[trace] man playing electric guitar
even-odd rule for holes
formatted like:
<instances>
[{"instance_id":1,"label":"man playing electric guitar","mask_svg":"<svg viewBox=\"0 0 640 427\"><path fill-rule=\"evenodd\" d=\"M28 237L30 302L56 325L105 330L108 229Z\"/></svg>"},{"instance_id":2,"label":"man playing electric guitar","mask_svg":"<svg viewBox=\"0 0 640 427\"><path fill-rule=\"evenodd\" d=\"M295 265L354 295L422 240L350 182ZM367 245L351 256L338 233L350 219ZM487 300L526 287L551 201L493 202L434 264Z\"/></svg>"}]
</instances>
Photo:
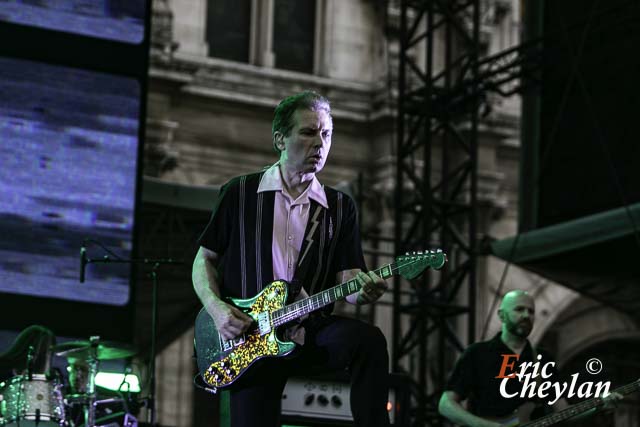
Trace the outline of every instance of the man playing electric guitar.
<instances>
[{"instance_id":1,"label":"man playing electric guitar","mask_svg":"<svg viewBox=\"0 0 640 427\"><path fill-rule=\"evenodd\" d=\"M507 293L503 298L498 312L502 325L501 330L493 339L473 344L462 354L450 376L448 383L439 403L439 413L456 424L472 427L488 427L513 426L529 421L530 411L524 419L513 416L519 408L532 408L534 402L529 402L519 394L523 386L517 378L508 379L505 389L506 397L499 391L504 376L516 372L521 364L539 362L540 367L551 361L548 355L535 350L527 339L533 328L535 316L535 306L533 298L525 291L515 290ZM560 397L551 408L542 401L540 406L549 410L562 410L568 407L566 400ZM611 405L613 400L622 399L621 395L613 392L605 401L605 406ZM558 380L558 373L553 369L545 380ZM464 400L468 400L468 408L461 406ZM581 416L595 412L592 410ZM517 361L512 355L518 355Z\"/></svg>"},{"instance_id":2,"label":"man playing electric guitar","mask_svg":"<svg viewBox=\"0 0 640 427\"><path fill-rule=\"evenodd\" d=\"M254 320L238 308L226 302L225 298L252 298L273 280L285 280L292 283L290 294L297 300L355 277L362 289L346 298L351 303L364 304L376 301L387 289L386 282L373 272L367 273L362 253L354 203L346 194L320 184L315 175L322 170L330 150L333 125L328 100L314 92L307 91L286 98L277 106L272 125L272 140L280 160L265 171L235 178L222 187L208 225L199 240L200 248L194 262L192 276L194 288L204 307L213 320L221 339L230 340L240 336L254 324ZM351 378L351 409L356 425L372 427L389 425L386 407L388 392L388 358L386 340L379 329L363 322L331 315L331 305L302 322L301 328L294 329L293 339L302 345L294 358L263 358L231 387L231 423L233 427L256 426L276 427L279 423L281 394L288 376L325 371L349 371Z\"/></svg>"}]
</instances>

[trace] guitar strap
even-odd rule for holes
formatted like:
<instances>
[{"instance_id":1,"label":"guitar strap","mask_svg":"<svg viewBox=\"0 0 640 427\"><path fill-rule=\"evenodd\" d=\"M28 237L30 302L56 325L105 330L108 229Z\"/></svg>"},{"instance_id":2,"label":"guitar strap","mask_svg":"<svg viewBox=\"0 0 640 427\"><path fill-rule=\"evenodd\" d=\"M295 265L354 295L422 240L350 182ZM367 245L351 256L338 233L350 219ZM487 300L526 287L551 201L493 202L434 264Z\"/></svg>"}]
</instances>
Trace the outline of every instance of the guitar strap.
<instances>
[{"instance_id":1,"label":"guitar strap","mask_svg":"<svg viewBox=\"0 0 640 427\"><path fill-rule=\"evenodd\" d=\"M544 404L543 399L539 397L537 397L531 401L534 403L535 407L531 414L531 419L537 419L552 412L550 407ZM532 356L532 362L535 363L539 360L537 360L538 353L534 345L530 341L529 344L531 346Z\"/></svg>"},{"instance_id":2,"label":"guitar strap","mask_svg":"<svg viewBox=\"0 0 640 427\"><path fill-rule=\"evenodd\" d=\"M311 265L318 263L318 248L320 243L321 231L324 227L324 215L322 215L323 207L315 201L311 200L310 214L299 255L295 273L290 284L289 293L290 300L295 299L300 292L304 283Z\"/></svg>"}]
</instances>

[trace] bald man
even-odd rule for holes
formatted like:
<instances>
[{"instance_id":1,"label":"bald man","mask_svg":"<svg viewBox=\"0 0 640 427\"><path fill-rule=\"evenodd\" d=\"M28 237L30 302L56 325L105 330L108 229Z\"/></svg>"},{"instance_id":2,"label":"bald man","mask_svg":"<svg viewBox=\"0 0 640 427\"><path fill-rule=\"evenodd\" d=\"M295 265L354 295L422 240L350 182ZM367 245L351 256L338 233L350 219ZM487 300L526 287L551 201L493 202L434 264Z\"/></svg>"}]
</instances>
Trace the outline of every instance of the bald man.
<instances>
[{"instance_id":1,"label":"bald man","mask_svg":"<svg viewBox=\"0 0 640 427\"><path fill-rule=\"evenodd\" d=\"M502 394L500 388L505 376L517 373L523 363L539 363L536 372L531 364L525 373L544 372L545 378L531 376L531 381L559 381L559 375L554 364L543 371L543 367L552 361L548 354L533 348L527 338L533 329L535 318L535 304L533 299L526 291L514 290L505 294L497 314L502 322L501 331L490 340L473 344L464 352L454 368L444 392L441 397L438 408L441 415L458 424L471 427L491 427L514 426L531 418L534 404L529 406L525 412L521 407L530 401L537 405L536 416L564 409L569 406L564 398L558 398L549 392L547 398L532 401L519 395L524 385L516 378L508 379ZM590 416L602 409L613 409L624 396L616 392L611 392L604 400L604 404L573 417L570 421L576 421ZM461 405L464 400L468 401L467 409Z\"/></svg>"},{"instance_id":2,"label":"bald man","mask_svg":"<svg viewBox=\"0 0 640 427\"><path fill-rule=\"evenodd\" d=\"M439 404L440 414L457 424L468 426L489 427L496 427L502 424L492 420L509 418L527 400L520 397L504 397L500 392L500 385L503 379L498 377L511 374L524 362L534 362L539 361L541 365L551 361L548 355L533 348L527 338L533 329L535 318L535 304L533 298L525 291L515 290L508 292L503 298L497 314L502 322L501 331L490 340L473 344L462 354L453 371ZM519 394L522 386L518 379L507 380L506 392L510 395ZM558 376L556 369L546 371L553 377L546 379L552 381L557 380ZM562 407L567 405L562 398L558 403ZM468 401L468 408L461 406L464 400Z\"/></svg>"}]
</instances>

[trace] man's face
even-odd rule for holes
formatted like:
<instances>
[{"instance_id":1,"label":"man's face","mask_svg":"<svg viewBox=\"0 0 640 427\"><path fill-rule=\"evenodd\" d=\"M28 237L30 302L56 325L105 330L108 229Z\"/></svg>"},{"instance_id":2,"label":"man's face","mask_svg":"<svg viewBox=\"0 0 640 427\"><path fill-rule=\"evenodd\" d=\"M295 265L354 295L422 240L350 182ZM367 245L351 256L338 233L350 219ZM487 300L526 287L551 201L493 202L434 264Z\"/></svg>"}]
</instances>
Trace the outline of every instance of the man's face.
<instances>
[{"instance_id":1,"label":"man's face","mask_svg":"<svg viewBox=\"0 0 640 427\"><path fill-rule=\"evenodd\" d=\"M330 115L324 110L313 111L299 108L293 115L294 125L287 137L278 132L276 134L276 143L281 152L281 163L284 163L288 170L306 174L311 173L315 174L321 171L328 156L331 145L331 139L333 127Z\"/></svg>"},{"instance_id":2,"label":"man's face","mask_svg":"<svg viewBox=\"0 0 640 427\"><path fill-rule=\"evenodd\" d=\"M500 310L500 316L503 323L507 330L514 335L525 339L532 331L535 319L535 305L533 299L527 295L518 295L505 302L503 306Z\"/></svg>"}]
</instances>

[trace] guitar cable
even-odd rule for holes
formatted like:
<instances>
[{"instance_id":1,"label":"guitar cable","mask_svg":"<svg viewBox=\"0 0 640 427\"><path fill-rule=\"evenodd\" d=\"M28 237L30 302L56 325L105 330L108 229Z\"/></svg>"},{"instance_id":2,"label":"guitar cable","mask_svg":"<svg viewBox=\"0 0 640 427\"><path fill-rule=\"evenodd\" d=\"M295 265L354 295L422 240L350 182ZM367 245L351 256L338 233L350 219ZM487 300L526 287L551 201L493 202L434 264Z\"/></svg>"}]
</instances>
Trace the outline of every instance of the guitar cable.
<instances>
[{"instance_id":1,"label":"guitar cable","mask_svg":"<svg viewBox=\"0 0 640 427\"><path fill-rule=\"evenodd\" d=\"M206 391L208 393L213 394L217 394L217 389L213 388L212 388L205 382L200 373L197 373L193 378L193 383L196 388Z\"/></svg>"}]
</instances>

